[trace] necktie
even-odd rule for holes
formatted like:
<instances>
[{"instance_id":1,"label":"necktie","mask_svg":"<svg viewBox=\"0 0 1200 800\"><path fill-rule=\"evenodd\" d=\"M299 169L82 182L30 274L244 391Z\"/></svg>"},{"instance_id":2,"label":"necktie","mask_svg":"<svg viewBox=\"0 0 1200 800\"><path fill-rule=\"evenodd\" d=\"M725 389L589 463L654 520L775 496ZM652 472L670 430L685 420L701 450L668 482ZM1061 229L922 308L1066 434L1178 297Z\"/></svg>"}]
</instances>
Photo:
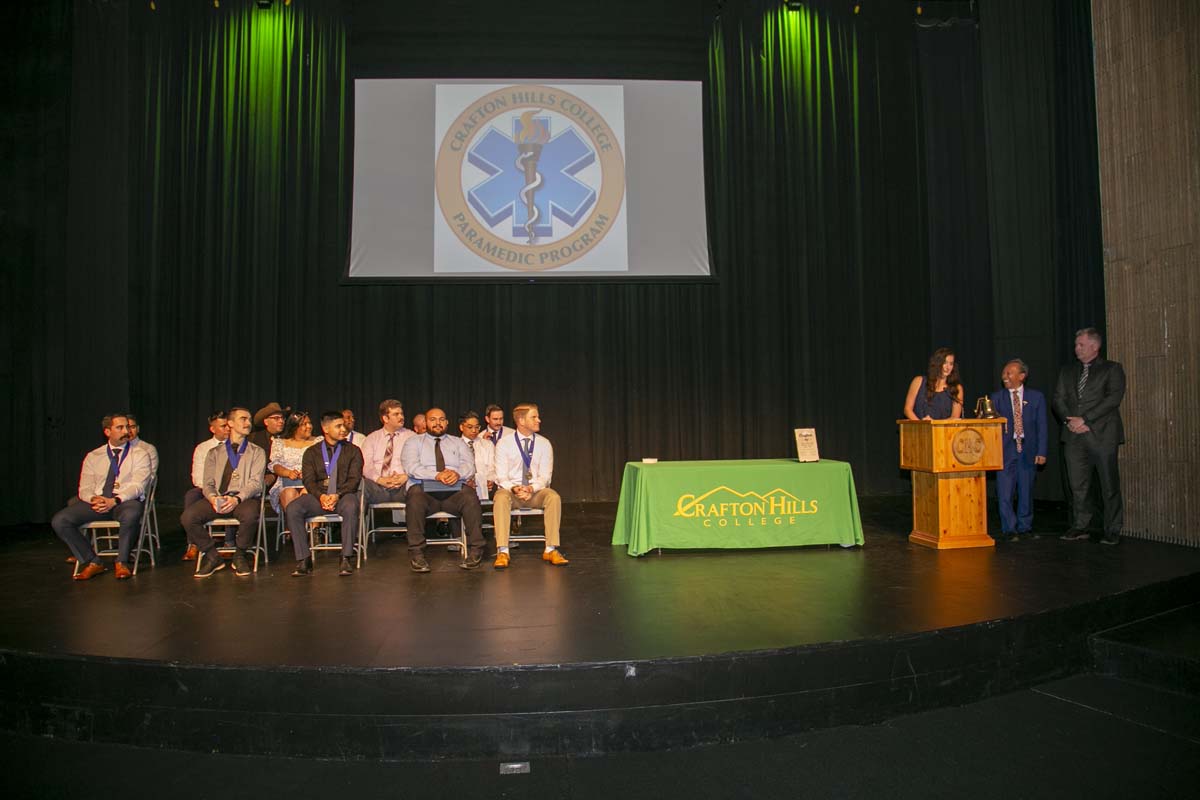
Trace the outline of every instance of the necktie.
<instances>
[{"instance_id":1,"label":"necktie","mask_svg":"<svg viewBox=\"0 0 1200 800\"><path fill-rule=\"evenodd\" d=\"M446 466L443 454L441 448L441 437L434 437L434 446L435 466L438 473L439 473L445 470Z\"/></svg>"},{"instance_id":2,"label":"necktie","mask_svg":"<svg viewBox=\"0 0 1200 800\"><path fill-rule=\"evenodd\" d=\"M1012 400L1014 416L1014 433L1016 441L1016 449L1018 453L1022 453L1023 447L1024 430L1023 427L1023 411L1020 398L1018 391L1012 390Z\"/></svg>"},{"instance_id":3,"label":"necktie","mask_svg":"<svg viewBox=\"0 0 1200 800\"><path fill-rule=\"evenodd\" d=\"M110 453L110 467L104 484L102 489L101 496L106 497L113 497L114 487L118 474L118 469L120 450L113 449Z\"/></svg>"},{"instance_id":4,"label":"necktie","mask_svg":"<svg viewBox=\"0 0 1200 800\"><path fill-rule=\"evenodd\" d=\"M469 439L468 438L467 443L473 455L474 453L474 441Z\"/></svg>"},{"instance_id":5,"label":"necktie","mask_svg":"<svg viewBox=\"0 0 1200 800\"><path fill-rule=\"evenodd\" d=\"M531 459L531 439L527 438L520 440L520 446L526 458ZM531 485L531 469L532 465L530 460L529 466L523 469L522 485Z\"/></svg>"},{"instance_id":6,"label":"necktie","mask_svg":"<svg viewBox=\"0 0 1200 800\"><path fill-rule=\"evenodd\" d=\"M218 489L218 493L223 496L228 491L233 472L231 462L227 459L223 470Z\"/></svg>"},{"instance_id":7,"label":"necktie","mask_svg":"<svg viewBox=\"0 0 1200 800\"><path fill-rule=\"evenodd\" d=\"M499 435L500 431L493 431L491 435L492 442L494 446L498 444Z\"/></svg>"},{"instance_id":8,"label":"necktie","mask_svg":"<svg viewBox=\"0 0 1200 800\"><path fill-rule=\"evenodd\" d=\"M1077 396L1081 398L1088 379L1090 364L1084 364L1082 370L1077 386Z\"/></svg>"},{"instance_id":9,"label":"necktie","mask_svg":"<svg viewBox=\"0 0 1200 800\"><path fill-rule=\"evenodd\" d=\"M395 433L389 433L387 437L387 444L383 456L382 471L384 475L390 472L394 449L394 441Z\"/></svg>"}]
</instances>

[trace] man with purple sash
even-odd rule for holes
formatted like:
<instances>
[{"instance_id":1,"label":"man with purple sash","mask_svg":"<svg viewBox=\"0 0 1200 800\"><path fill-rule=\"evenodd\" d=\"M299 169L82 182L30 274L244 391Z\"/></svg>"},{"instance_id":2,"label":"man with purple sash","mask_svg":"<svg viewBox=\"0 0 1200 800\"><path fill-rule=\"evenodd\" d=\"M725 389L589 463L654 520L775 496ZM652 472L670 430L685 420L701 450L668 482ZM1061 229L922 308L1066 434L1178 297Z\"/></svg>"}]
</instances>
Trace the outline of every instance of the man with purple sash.
<instances>
[{"instance_id":1,"label":"man with purple sash","mask_svg":"<svg viewBox=\"0 0 1200 800\"><path fill-rule=\"evenodd\" d=\"M297 564L291 576L298 577L311 575L313 567L306 528L306 519L327 514L340 514L342 556L338 573L343 576L353 575L353 556L359 520L359 489L362 478L364 459L360 448L346 442L347 432L341 411L325 411L321 416L322 441L304 451L302 462L302 481L306 492L288 505L285 514L288 529L291 533Z\"/></svg>"},{"instance_id":2,"label":"man with purple sash","mask_svg":"<svg viewBox=\"0 0 1200 800\"><path fill-rule=\"evenodd\" d=\"M248 439L252 427L251 414L247 408L235 407L227 413L229 436L222 444L211 449L205 458L202 492L204 499L187 507L180 519L190 547L196 547L202 560L194 578L207 578L226 566L205 524L217 518L235 518L239 521L234 543L226 540L226 546L233 544L237 548L232 560L232 569L236 576L247 576L251 574L246 552L256 537L267 454Z\"/></svg>"}]
</instances>

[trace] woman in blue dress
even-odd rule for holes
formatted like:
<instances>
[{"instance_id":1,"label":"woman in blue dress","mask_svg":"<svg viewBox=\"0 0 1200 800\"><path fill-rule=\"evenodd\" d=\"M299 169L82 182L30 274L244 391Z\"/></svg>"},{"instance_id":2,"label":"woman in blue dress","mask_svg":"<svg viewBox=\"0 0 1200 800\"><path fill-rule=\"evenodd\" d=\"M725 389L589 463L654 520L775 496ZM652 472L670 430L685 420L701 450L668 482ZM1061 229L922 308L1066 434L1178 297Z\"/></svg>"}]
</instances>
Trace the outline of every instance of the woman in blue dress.
<instances>
[{"instance_id":1,"label":"woman in blue dress","mask_svg":"<svg viewBox=\"0 0 1200 800\"><path fill-rule=\"evenodd\" d=\"M909 387L904 407L904 414L908 419L922 420L957 419L963 417L963 404L964 390L961 383L954 352L948 348L939 348L930 357L926 374L914 377Z\"/></svg>"}]
</instances>

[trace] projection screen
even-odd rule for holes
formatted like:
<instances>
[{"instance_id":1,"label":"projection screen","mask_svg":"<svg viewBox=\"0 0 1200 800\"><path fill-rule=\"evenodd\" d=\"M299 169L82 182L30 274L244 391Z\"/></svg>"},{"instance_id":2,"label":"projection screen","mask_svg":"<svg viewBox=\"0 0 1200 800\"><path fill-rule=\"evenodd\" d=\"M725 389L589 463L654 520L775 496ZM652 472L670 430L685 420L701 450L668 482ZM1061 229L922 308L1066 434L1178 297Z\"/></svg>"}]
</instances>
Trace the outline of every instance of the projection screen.
<instances>
[{"instance_id":1,"label":"projection screen","mask_svg":"<svg viewBox=\"0 0 1200 800\"><path fill-rule=\"evenodd\" d=\"M673 81L540 81L361 79L355 80L353 215L347 278L375 281L429 281L466 278L488 281L665 279L702 280L710 277L705 211L701 83Z\"/></svg>"}]
</instances>

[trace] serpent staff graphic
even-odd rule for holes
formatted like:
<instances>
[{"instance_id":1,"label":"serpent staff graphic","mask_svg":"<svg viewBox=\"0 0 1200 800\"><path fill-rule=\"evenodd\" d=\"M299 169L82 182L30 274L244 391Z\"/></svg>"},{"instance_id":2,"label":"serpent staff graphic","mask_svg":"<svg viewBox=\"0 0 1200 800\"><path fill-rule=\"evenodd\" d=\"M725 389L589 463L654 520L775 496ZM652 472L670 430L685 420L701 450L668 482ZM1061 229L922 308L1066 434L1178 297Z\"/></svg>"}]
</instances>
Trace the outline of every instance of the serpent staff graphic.
<instances>
[{"instance_id":1,"label":"serpent staff graphic","mask_svg":"<svg viewBox=\"0 0 1200 800\"><path fill-rule=\"evenodd\" d=\"M533 109L520 114L520 130L516 139L519 154L515 163L518 168L524 171L525 183L519 194L525 204L527 212L527 220L524 227L528 237L528 244L536 243L535 225L540 217L540 212L535 203L534 194L543 182L543 178L536 170L543 146L550 140L549 131L540 120L533 118L541 109Z\"/></svg>"}]
</instances>

